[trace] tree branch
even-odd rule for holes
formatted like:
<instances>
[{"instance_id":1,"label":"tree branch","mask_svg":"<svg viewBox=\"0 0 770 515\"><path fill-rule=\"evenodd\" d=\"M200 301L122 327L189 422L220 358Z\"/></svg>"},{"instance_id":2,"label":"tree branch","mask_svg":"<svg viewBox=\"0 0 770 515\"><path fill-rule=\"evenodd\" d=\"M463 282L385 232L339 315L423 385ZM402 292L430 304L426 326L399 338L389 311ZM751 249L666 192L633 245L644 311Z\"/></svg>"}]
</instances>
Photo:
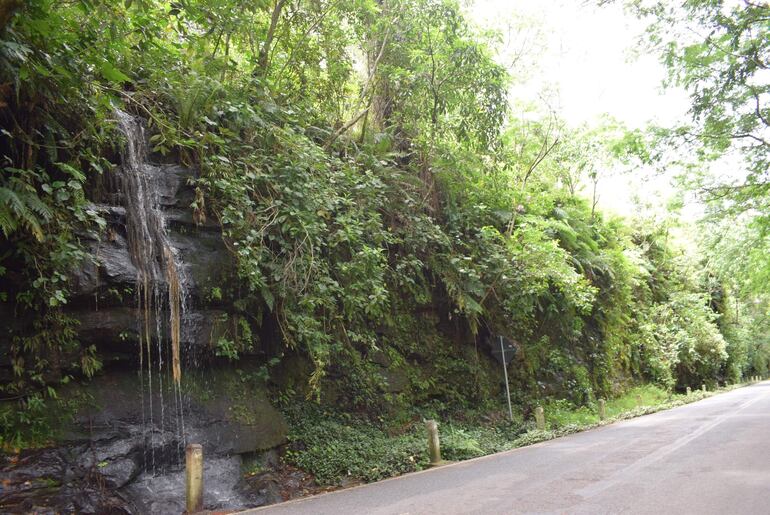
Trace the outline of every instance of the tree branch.
<instances>
[{"instance_id":1,"label":"tree branch","mask_svg":"<svg viewBox=\"0 0 770 515\"><path fill-rule=\"evenodd\" d=\"M266 71L269 59L270 48L271 48L277 26L280 19L281 11L288 0L277 0L274 6L268 31L265 41L262 46L258 60L258 69L263 76Z\"/></svg>"}]
</instances>

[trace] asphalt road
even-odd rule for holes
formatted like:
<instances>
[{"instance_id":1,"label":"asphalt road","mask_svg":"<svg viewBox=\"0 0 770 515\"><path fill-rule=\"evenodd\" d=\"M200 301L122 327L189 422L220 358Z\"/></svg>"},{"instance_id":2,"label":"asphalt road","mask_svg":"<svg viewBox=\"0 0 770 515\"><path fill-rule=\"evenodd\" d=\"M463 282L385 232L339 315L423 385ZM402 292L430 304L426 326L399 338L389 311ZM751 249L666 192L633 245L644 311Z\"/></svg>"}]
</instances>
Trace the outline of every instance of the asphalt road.
<instances>
[{"instance_id":1,"label":"asphalt road","mask_svg":"<svg viewBox=\"0 0 770 515\"><path fill-rule=\"evenodd\" d=\"M450 514L573 513L580 514L629 513L674 514L770 514L770 382L763 382L670 410L625 421L528 447L404 476L372 484L249 511L256 515L291 515Z\"/></svg>"}]
</instances>

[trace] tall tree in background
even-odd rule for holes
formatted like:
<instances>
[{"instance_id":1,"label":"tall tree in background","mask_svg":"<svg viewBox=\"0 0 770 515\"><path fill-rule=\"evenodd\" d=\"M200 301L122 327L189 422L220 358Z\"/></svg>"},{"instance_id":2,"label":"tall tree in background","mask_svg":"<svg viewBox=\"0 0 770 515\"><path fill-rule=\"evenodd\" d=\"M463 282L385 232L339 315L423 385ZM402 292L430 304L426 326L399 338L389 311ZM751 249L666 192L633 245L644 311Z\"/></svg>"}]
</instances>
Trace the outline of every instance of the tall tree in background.
<instances>
[{"instance_id":1,"label":"tall tree in background","mask_svg":"<svg viewBox=\"0 0 770 515\"><path fill-rule=\"evenodd\" d=\"M680 5L669 2L635 0L629 4L639 17L650 21L647 33L648 39L669 71L669 85L683 87L691 97L690 122L666 132L668 140L679 148L686 147L694 152L677 152L681 156L694 156L696 160L687 162L686 184L697 191L706 202L713 221L729 216L750 226L744 243L753 248L767 248L770 222L770 4L764 1L689 0ZM755 268L753 272L770 271L767 261L762 259L761 270ZM736 242L730 242L729 247L734 248ZM706 173L710 169L721 173Z\"/></svg>"}]
</instances>

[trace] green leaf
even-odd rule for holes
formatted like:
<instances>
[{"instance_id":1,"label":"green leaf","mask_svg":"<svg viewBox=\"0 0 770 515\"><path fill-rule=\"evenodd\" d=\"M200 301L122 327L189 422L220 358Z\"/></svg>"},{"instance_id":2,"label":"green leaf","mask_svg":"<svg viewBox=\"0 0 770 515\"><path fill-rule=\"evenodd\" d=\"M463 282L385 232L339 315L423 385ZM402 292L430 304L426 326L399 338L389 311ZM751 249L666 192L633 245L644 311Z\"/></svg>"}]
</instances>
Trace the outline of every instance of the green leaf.
<instances>
[{"instance_id":1,"label":"green leaf","mask_svg":"<svg viewBox=\"0 0 770 515\"><path fill-rule=\"evenodd\" d=\"M262 288L261 291L262 296L270 311L273 311L275 299L271 291L267 288Z\"/></svg>"},{"instance_id":2,"label":"green leaf","mask_svg":"<svg viewBox=\"0 0 770 515\"><path fill-rule=\"evenodd\" d=\"M99 66L100 71L103 77L108 80L112 82L117 84L121 84L125 82L131 82L130 78L107 61L103 61Z\"/></svg>"}]
</instances>

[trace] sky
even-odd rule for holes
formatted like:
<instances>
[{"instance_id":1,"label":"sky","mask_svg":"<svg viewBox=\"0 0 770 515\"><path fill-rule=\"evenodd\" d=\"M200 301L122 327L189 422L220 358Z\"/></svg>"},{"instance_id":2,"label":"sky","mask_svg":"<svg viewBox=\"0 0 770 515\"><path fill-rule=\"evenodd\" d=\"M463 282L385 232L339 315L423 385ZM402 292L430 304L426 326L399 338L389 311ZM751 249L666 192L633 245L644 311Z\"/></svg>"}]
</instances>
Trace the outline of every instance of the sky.
<instances>
[{"instance_id":1,"label":"sky","mask_svg":"<svg viewBox=\"0 0 770 515\"><path fill-rule=\"evenodd\" d=\"M684 91L663 89L662 84L667 72L654 55L645 52L638 41L644 30L644 24L617 5L597 7L594 2L578 0L476 0L468 3L467 12L478 26L499 31L502 37L499 60L515 73L516 82L511 91L513 101L548 102L565 122L574 127L584 124L596 125L606 113L631 128L644 128L649 122L668 126L686 117L689 101ZM599 205L604 209L628 216L635 212L634 196L640 196L657 208L666 205L672 193L669 178L654 176L649 170L623 174L616 170L607 170L599 184Z\"/></svg>"}]
</instances>

